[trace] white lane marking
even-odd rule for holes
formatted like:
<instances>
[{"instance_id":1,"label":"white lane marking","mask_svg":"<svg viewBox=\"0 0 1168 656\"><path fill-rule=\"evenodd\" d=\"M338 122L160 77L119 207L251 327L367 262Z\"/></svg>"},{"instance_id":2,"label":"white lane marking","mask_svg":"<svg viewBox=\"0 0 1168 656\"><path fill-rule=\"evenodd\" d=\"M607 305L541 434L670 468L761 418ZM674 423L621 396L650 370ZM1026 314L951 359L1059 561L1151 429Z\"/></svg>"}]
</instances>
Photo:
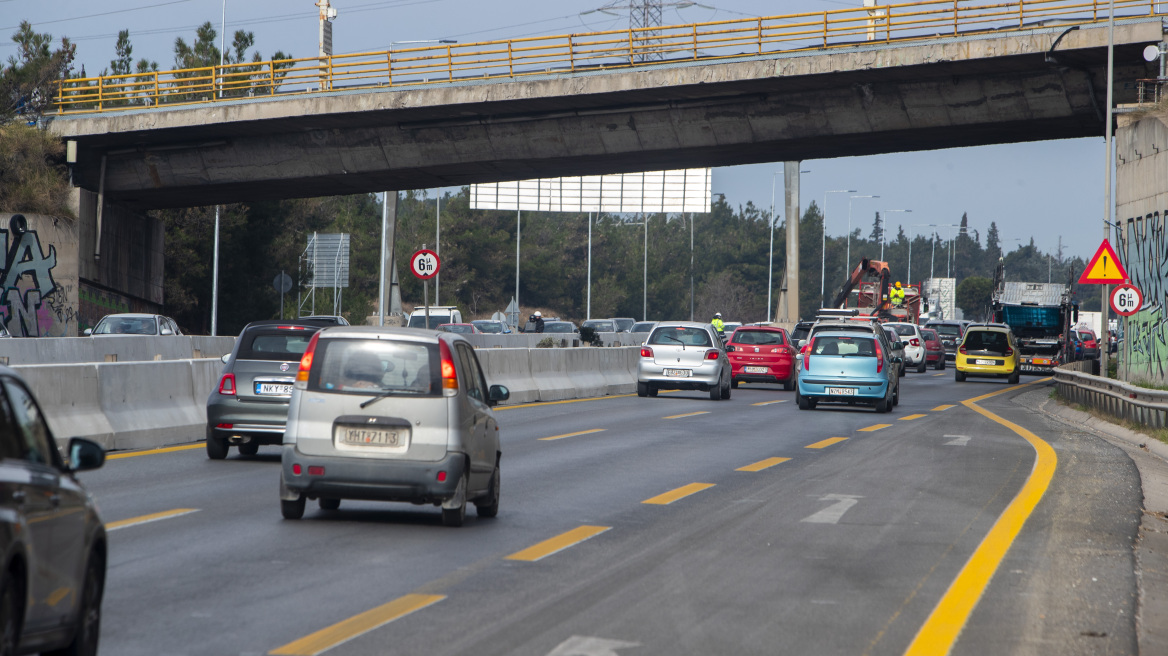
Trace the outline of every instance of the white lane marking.
<instances>
[{"instance_id":1,"label":"white lane marking","mask_svg":"<svg viewBox=\"0 0 1168 656\"><path fill-rule=\"evenodd\" d=\"M945 438L955 438L950 441L945 443L946 446L967 446L971 436L955 435L944 435Z\"/></svg>"},{"instance_id":2,"label":"white lane marking","mask_svg":"<svg viewBox=\"0 0 1168 656\"><path fill-rule=\"evenodd\" d=\"M613 640L596 637L573 636L556 647L553 651L549 652L548 656L618 656L617 649L639 647L640 643Z\"/></svg>"},{"instance_id":3,"label":"white lane marking","mask_svg":"<svg viewBox=\"0 0 1168 656\"><path fill-rule=\"evenodd\" d=\"M803 522L814 523L837 524L847 510L858 503L858 499L864 497L858 495L828 494L819 498L819 501L833 501L834 503L826 508L817 512L812 515L801 520Z\"/></svg>"}]
</instances>

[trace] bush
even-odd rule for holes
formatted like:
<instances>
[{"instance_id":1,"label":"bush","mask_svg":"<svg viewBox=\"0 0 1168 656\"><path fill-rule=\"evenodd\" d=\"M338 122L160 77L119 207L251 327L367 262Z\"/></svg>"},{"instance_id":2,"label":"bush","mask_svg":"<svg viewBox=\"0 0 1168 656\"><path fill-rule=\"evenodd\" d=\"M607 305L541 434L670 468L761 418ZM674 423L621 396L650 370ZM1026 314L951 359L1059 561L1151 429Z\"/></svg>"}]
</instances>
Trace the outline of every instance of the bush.
<instances>
[{"instance_id":1,"label":"bush","mask_svg":"<svg viewBox=\"0 0 1168 656\"><path fill-rule=\"evenodd\" d=\"M536 346L538 348L553 348L555 345L555 340L551 337L545 337L539 341Z\"/></svg>"},{"instance_id":2,"label":"bush","mask_svg":"<svg viewBox=\"0 0 1168 656\"><path fill-rule=\"evenodd\" d=\"M603 340L595 328L590 326L580 328L580 338L582 343L592 346L598 347L603 346Z\"/></svg>"}]
</instances>

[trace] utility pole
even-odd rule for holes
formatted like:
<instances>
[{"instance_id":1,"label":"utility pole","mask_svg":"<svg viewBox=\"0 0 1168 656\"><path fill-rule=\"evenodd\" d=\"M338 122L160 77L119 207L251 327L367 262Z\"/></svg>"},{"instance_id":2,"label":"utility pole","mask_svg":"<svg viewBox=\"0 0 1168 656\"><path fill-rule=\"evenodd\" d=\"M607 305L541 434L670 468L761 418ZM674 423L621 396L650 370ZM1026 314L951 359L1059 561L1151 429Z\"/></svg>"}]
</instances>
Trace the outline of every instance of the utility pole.
<instances>
[{"instance_id":1,"label":"utility pole","mask_svg":"<svg viewBox=\"0 0 1168 656\"><path fill-rule=\"evenodd\" d=\"M331 83L329 77L329 65L328 61L332 55L332 22L336 17L337 13L336 9L330 6L330 0L318 0L315 4L319 9L318 55L319 59L321 87L322 91L331 88Z\"/></svg>"}]
</instances>

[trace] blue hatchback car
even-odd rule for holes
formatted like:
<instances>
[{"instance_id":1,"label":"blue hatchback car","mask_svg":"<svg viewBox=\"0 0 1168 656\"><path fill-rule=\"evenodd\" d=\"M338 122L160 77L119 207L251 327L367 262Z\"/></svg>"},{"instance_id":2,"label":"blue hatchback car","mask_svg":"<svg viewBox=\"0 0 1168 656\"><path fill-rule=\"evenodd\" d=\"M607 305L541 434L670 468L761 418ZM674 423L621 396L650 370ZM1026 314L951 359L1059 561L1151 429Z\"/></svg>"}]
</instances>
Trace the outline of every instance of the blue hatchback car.
<instances>
[{"instance_id":1,"label":"blue hatchback car","mask_svg":"<svg viewBox=\"0 0 1168 656\"><path fill-rule=\"evenodd\" d=\"M814 409L818 403L841 403L851 405L872 405L877 412L890 412L893 406L899 403L899 378L900 359L891 355L878 339L870 335L840 331L823 331L815 334L804 354L800 356L796 394L798 406L801 410Z\"/></svg>"}]
</instances>

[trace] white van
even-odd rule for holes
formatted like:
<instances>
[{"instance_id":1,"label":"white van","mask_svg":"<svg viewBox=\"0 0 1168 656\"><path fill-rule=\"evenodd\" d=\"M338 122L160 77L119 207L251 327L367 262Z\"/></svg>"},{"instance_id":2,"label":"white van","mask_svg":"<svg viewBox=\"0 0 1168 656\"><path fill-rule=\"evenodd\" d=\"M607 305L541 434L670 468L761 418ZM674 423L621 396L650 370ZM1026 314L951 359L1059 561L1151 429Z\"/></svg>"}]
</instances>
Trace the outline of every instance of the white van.
<instances>
[{"instance_id":1,"label":"white van","mask_svg":"<svg viewBox=\"0 0 1168 656\"><path fill-rule=\"evenodd\" d=\"M456 306L429 306L429 328L433 329L442 324L451 323L463 323L463 319L460 311ZM426 328L426 306L420 306L413 311L409 318L408 327L413 328Z\"/></svg>"}]
</instances>

